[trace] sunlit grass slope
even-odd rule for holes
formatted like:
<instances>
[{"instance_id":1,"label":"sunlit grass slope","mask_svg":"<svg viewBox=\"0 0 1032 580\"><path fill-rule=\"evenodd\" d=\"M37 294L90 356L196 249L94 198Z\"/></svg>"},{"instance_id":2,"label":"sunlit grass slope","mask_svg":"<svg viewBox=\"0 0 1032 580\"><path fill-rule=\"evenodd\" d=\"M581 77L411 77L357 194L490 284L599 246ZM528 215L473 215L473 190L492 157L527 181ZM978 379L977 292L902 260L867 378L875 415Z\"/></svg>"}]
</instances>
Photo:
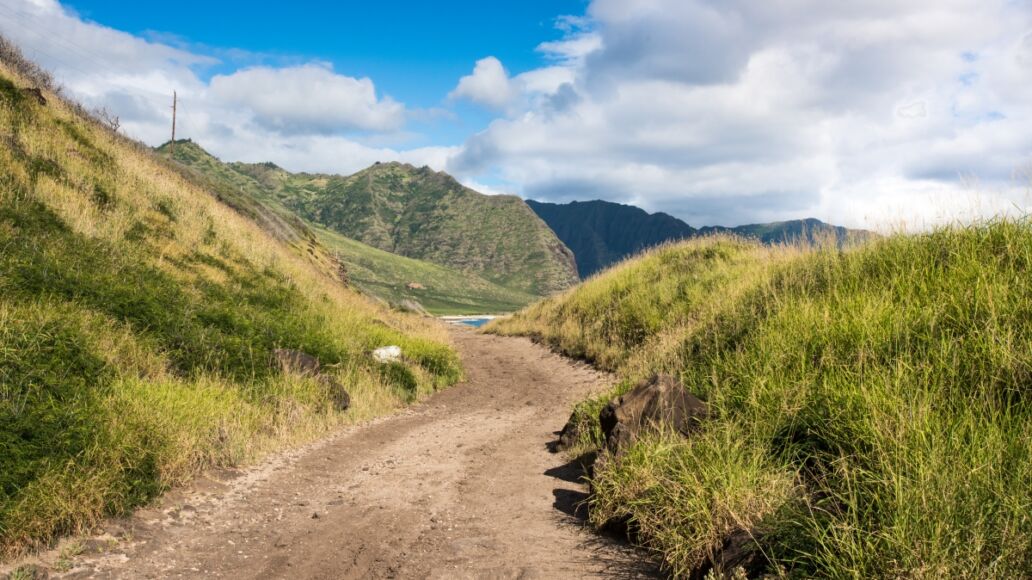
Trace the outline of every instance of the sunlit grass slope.
<instances>
[{"instance_id":1,"label":"sunlit grass slope","mask_svg":"<svg viewBox=\"0 0 1032 580\"><path fill-rule=\"evenodd\" d=\"M376 415L457 380L461 369L443 331L430 323L380 309L323 272L319 263L303 258L167 166L147 149L117 136L47 90L45 104L21 89L46 78L5 46L0 71L0 545L0 558L42 546L56 535L87 529L105 514L122 513L207 468L247 462L276 447L309 439L338 425ZM317 357L352 395L352 408L344 414L334 409L335 394L325 383L281 372L271 359L273 348L298 349ZM391 344L402 346L405 361L384 366L372 362L369 350Z\"/></svg>"},{"instance_id":2,"label":"sunlit grass slope","mask_svg":"<svg viewBox=\"0 0 1032 580\"><path fill-rule=\"evenodd\" d=\"M768 571L802 577L1030 577L1032 570L1032 403L1028 397L1032 360L1032 222L1003 221L912 236L893 236L850 251L770 249L725 239L705 240L665 247L602 274L569 293L544 302L494 326L496 332L533 335L572 355L589 357L624 377L617 393L654 369L675 372L689 390L710 403L714 415L692 439L655 435L637 443L620 457L601 460L593 477L592 521L629 517L641 532L641 540L660 554L676 575L691 572L736 531L746 531L770 561ZM598 446L597 412L606 397L578 407L586 426L583 447Z\"/></svg>"}]
</instances>

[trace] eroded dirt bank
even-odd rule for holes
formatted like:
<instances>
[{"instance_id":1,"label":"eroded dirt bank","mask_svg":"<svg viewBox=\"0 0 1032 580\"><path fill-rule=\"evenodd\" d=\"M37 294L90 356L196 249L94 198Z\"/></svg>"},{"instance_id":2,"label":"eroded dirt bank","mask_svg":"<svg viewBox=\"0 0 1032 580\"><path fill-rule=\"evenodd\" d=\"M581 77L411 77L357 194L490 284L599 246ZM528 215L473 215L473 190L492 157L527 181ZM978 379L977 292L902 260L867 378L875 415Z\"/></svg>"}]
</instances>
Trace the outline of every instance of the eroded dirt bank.
<instances>
[{"instance_id":1,"label":"eroded dirt bank","mask_svg":"<svg viewBox=\"0 0 1032 580\"><path fill-rule=\"evenodd\" d=\"M468 380L403 413L346 432L240 473L205 481L167 496L160 504L110 528L110 538L87 542L84 553L59 563L71 577L165 578L176 577L277 578L552 578L652 576L639 552L584 529L575 511L586 490L562 456L550 454L546 447L566 418L571 403L591 391L603 389L609 378L579 364L570 362L526 340L482 335L456 328L455 339L468 370ZM43 559L55 565L59 550Z\"/></svg>"}]
</instances>

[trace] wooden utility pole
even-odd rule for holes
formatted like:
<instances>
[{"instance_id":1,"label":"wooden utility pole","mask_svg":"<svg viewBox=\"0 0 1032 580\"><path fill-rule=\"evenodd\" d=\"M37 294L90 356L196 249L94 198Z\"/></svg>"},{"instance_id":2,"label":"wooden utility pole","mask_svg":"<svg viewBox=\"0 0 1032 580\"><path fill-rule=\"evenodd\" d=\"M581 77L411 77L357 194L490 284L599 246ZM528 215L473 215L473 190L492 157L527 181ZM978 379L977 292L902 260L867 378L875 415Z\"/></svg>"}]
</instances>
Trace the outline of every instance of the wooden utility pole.
<instances>
[{"instance_id":1,"label":"wooden utility pole","mask_svg":"<svg viewBox=\"0 0 1032 580\"><path fill-rule=\"evenodd\" d=\"M173 92L172 121L172 133L170 147L170 157L174 157L175 134L176 122L177 98L176 90Z\"/></svg>"}]
</instances>

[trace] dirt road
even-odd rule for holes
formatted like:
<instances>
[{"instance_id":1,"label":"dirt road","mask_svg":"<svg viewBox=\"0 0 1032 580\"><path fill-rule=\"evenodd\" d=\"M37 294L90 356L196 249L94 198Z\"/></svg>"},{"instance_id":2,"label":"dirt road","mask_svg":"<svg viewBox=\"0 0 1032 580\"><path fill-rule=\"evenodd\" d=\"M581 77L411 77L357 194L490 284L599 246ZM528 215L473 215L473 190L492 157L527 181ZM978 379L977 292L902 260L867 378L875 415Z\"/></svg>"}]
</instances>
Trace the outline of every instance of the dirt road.
<instances>
[{"instance_id":1,"label":"dirt road","mask_svg":"<svg viewBox=\"0 0 1032 580\"><path fill-rule=\"evenodd\" d=\"M548 352L526 340L488 336L457 328L454 337L467 368L468 380L400 414L356 428L238 474L203 481L165 497L158 506L141 511L111 532L122 540L93 540L89 552L63 561L71 577L164 578L173 577L274 578L533 578L638 577L650 575L639 552L586 530L578 516L577 504L585 497L585 487L577 481L578 471L545 448L566 418L571 403L587 393L604 388L607 377Z\"/></svg>"}]
</instances>

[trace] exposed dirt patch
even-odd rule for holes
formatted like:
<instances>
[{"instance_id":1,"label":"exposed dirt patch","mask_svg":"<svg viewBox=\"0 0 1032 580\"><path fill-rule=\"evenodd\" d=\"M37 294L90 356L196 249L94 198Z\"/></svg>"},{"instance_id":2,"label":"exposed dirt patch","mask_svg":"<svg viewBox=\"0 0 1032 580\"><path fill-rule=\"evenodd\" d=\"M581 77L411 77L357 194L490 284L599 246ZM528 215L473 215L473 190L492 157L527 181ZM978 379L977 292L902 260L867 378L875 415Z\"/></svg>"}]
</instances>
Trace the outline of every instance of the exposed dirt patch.
<instances>
[{"instance_id":1,"label":"exposed dirt patch","mask_svg":"<svg viewBox=\"0 0 1032 580\"><path fill-rule=\"evenodd\" d=\"M456 328L454 335L470 379L403 413L356 428L243 472L222 474L166 496L157 506L141 511L126 521L111 523L105 535L41 557L53 570L58 561L69 577L165 578L170 577L415 578L515 578L646 577L653 575L640 552L584 528L580 503L587 496L576 466L547 451L573 402L608 385L610 379L582 364L573 363L523 339L496 337Z\"/></svg>"}]
</instances>

